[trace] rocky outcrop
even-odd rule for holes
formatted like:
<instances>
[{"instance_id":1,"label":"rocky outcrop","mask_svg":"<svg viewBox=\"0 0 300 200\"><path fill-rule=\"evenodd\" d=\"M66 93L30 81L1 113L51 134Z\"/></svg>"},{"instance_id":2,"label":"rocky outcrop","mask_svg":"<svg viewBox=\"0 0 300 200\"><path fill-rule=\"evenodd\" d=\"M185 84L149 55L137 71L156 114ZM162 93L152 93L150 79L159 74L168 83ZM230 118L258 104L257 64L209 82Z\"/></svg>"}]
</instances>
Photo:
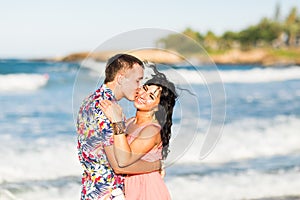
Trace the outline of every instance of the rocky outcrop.
<instances>
[{"instance_id":1,"label":"rocky outcrop","mask_svg":"<svg viewBox=\"0 0 300 200\"><path fill-rule=\"evenodd\" d=\"M221 55L212 55L211 57L214 62L218 64L260 64L265 66L280 65L290 65L295 64L299 65L300 63L300 57L296 58L280 56L275 56L272 52L272 50L264 49L254 49L249 51L233 50L229 51ZM300 51L299 54L300 56Z\"/></svg>"},{"instance_id":2,"label":"rocky outcrop","mask_svg":"<svg viewBox=\"0 0 300 200\"><path fill-rule=\"evenodd\" d=\"M104 62L111 57L118 53L125 53L133 55L144 61L145 60L152 62L159 63L174 64L182 62L183 58L173 52L164 50L156 49L142 49L144 50L126 51L105 51L89 53L88 52L78 53L71 54L61 58L58 58L57 61L78 61L83 60L87 58L91 58L97 61L102 61Z\"/></svg>"}]
</instances>

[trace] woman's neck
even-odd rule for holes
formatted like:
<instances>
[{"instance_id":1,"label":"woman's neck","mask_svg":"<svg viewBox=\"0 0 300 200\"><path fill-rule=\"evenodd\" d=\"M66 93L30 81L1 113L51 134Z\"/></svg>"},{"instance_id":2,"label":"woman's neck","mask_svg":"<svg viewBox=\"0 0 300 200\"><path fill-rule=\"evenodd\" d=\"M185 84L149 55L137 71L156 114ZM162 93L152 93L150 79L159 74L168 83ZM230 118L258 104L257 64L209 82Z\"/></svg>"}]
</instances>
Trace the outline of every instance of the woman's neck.
<instances>
[{"instance_id":1,"label":"woman's neck","mask_svg":"<svg viewBox=\"0 0 300 200\"><path fill-rule=\"evenodd\" d=\"M137 110L136 115L135 124L142 124L147 122L151 122L154 121L154 112L152 111L143 111Z\"/></svg>"}]
</instances>

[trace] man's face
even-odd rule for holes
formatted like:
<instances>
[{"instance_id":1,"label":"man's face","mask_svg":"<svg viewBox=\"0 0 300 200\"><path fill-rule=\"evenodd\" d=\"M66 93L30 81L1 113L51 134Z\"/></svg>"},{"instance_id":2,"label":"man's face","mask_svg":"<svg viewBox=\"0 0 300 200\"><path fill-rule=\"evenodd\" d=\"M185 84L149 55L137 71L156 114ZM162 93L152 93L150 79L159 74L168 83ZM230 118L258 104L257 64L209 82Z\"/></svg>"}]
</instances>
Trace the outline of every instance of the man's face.
<instances>
[{"instance_id":1,"label":"man's face","mask_svg":"<svg viewBox=\"0 0 300 200\"><path fill-rule=\"evenodd\" d=\"M141 83L142 78L143 80L144 70L139 64L134 64L132 68L127 70L126 71L124 75L124 81L122 81L122 91L124 95L125 98L131 101L133 101L135 98L136 92Z\"/></svg>"}]
</instances>

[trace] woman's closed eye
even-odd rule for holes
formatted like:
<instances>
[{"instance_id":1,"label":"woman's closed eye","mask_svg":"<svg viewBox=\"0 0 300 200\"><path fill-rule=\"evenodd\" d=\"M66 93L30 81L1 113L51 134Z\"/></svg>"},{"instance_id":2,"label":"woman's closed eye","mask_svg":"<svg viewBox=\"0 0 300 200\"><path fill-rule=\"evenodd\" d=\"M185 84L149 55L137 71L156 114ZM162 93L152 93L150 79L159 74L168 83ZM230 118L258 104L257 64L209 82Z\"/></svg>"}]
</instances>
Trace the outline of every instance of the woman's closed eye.
<instances>
[{"instance_id":1,"label":"woman's closed eye","mask_svg":"<svg viewBox=\"0 0 300 200\"><path fill-rule=\"evenodd\" d=\"M148 87L145 85L143 85L144 92L145 90L147 92L148 91Z\"/></svg>"},{"instance_id":2,"label":"woman's closed eye","mask_svg":"<svg viewBox=\"0 0 300 200\"><path fill-rule=\"evenodd\" d=\"M155 95L151 92L149 95L149 97L153 100L155 100ZM144 84L143 88L146 93L148 91L148 87L145 85Z\"/></svg>"},{"instance_id":3,"label":"woman's closed eye","mask_svg":"<svg viewBox=\"0 0 300 200\"><path fill-rule=\"evenodd\" d=\"M149 97L153 100L155 100L155 96L152 94L150 94Z\"/></svg>"}]
</instances>

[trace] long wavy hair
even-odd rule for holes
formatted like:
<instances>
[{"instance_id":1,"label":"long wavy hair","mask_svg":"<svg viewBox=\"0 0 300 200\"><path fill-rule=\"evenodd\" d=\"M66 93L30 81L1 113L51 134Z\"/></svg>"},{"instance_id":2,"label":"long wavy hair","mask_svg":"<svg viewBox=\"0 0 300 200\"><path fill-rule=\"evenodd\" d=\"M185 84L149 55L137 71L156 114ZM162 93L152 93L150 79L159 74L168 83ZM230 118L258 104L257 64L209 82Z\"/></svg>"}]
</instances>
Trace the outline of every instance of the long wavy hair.
<instances>
[{"instance_id":1,"label":"long wavy hair","mask_svg":"<svg viewBox=\"0 0 300 200\"><path fill-rule=\"evenodd\" d=\"M175 90L175 86L174 83L170 82L163 73L159 72L156 67L155 65L150 65L150 66L153 70L155 74L151 76L153 77L147 81L146 81L145 85L154 85L158 86L162 88L160 96L160 101L158 106L158 110L155 112L155 116L159 123L161 127L161 129L160 133L163 147L162 152L162 158L165 160L169 152L169 143L171 136L172 117L173 111L177 97L177 94Z\"/></svg>"}]
</instances>

